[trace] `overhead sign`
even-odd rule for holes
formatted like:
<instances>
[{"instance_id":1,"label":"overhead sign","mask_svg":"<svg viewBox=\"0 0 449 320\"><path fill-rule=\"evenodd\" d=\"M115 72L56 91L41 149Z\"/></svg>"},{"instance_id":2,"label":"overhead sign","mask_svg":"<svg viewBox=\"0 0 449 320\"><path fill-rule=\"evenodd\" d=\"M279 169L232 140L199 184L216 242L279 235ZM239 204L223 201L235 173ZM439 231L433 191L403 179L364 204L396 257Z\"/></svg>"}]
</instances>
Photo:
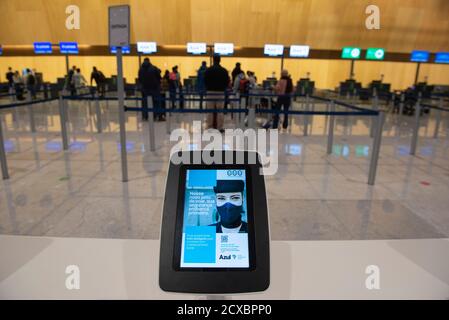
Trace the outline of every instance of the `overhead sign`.
<instances>
[{"instance_id":1,"label":"overhead sign","mask_svg":"<svg viewBox=\"0 0 449 320\"><path fill-rule=\"evenodd\" d=\"M122 54L130 54L130 50L131 51L129 46L125 46L123 47L122 48ZM113 46L114 47L110 47L110 51L111 53L116 54L117 50L117 47Z\"/></svg>"},{"instance_id":2,"label":"overhead sign","mask_svg":"<svg viewBox=\"0 0 449 320\"><path fill-rule=\"evenodd\" d=\"M234 52L234 47L233 43L215 43L214 46L214 52L215 54L224 55L232 55Z\"/></svg>"},{"instance_id":3,"label":"overhead sign","mask_svg":"<svg viewBox=\"0 0 449 320\"><path fill-rule=\"evenodd\" d=\"M290 57L295 57L306 58L310 55L309 54L310 47L306 45L293 45L291 46L290 47Z\"/></svg>"},{"instance_id":4,"label":"overhead sign","mask_svg":"<svg viewBox=\"0 0 449 320\"><path fill-rule=\"evenodd\" d=\"M284 52L284 47L283 45L275 44L265 44L264 49L264 54L270 56L282 56Z\"/></svg>"},{"instance_id":5,"label":"overhead sign","mask_svg":"<svg viewBox=\"0 0 449 320\"><path fill-rule=\"evenodd\" d=\"M412 51L410 60L413 62L427 62L429 61L430 53L429 51L415 50L413 51Z\"/></svg>"},{"instance_id":6,"label":"overhead sign","mask_svg":"<svg viewBox=\"0 0 449 320\"><path fill-rule=\"evenodd\" d=\"M122 47L130 45L130 9L129 5L121 5L119 6L113 6L109 7L109 47Z\"/></svg>"},{"instance_id":7,"label":"overhead sign","mask_svg":"<svg viewBox=\"0 0 449 320\"><path fill-rule=\"evenodd\" d=\"M361 54L361 50L360 48L352 47L344 47L342 51L342 53L341 58L346 59L359 59Z\"/></svg>"},{"instance_id":8,"label":"overhead sign","mask_svg":"<svg viewBox=\"0 0 449 320\"><path fill-rule=\"evenodd\" d=\"M206 43L187 43L187 53L194 54L206 54L207 50L207 47Z\"/></svg>"},{"instance_id":9,"label":"overhead sign","mask_svg":"<svg viewBox=\"0 0 449 320\"><path fill-rule=\"evenodd\" d=\"M78 45L76 42L60 42L59 46L61 55L62 54L79 54Z\"/></svg>"},{"instance_id":10,"label":"overhead sign","mask_svg":"<svg viewBox=\"0 0 449 320\"><path fill-rule=\"evenodd\" d=\"M435 63L445 63L445 64L449 63L449 52L438 52L437 54L436 52Z\"/></svg>"},{"instance_id":11,"label":"overhead sign","mask_svg":"<svg viewBox=\"0 0 449 320\"><path fill-rule=\"evenodd\" d=\"M139 53L148 54L156 53L157 51L157 46L156 42L137 42L137 50Z\"/></svg>"},{"instance_id":12,"label":"overhead sign","mask_svg":"<svg viewBox=\"0 0 449 320\"><path fill-rule=\"evenodd\" d=\"M52 46L50 42L35 42L34 45L34 53L37 54L51 54L52 52Z\"/></svg>"},{"instance_id":13,"label":"overhead sign","mask_svg":"<svg viewBox=\"0 0 449 320\"><path fill-rule=\"evenodd\" d=\"M383 60L385 55L385 50L382 48L368 48L366 54L365 58L368 60Z\"/></svg>"}]
</instances>

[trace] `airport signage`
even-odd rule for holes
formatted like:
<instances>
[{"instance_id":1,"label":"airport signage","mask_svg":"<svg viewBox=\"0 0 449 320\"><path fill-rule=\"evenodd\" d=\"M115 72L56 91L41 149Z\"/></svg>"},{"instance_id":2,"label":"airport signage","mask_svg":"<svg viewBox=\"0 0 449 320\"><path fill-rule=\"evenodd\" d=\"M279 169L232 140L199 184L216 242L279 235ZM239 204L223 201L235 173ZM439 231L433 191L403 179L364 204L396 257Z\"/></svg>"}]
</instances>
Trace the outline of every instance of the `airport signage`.
<instances>
[{"instance_id":1,"label":"airport signage","mask_svg":"<svg viewBox=\"0 0 449 320\"><path fill-rule=\"evenodd\" d=\"M385 55L385 50L382 48L368 48L366 54L365 58L368 60L383 60Z\"/></svg>"},{"instance_id":2,"label":"airport signage","mask_svg":"<svg viewBox=\"0 0 449 320\"><path fill-rule=\"evenodd\" d=\"M215 54L224 55L232 55L234 52L234 47L233 43L215 43L214 46L214 52Z\"/></svg>"},{"instance_id":3,"label":"airport signage","mask_svg":"<svg viewBox=\"0 0 449 320\"><path fill-rule=\"evenodd\" d=\"M290 48L290 57L307 58L309 55L310 47L306 45L292 45Z\"/></svg>"},{"instance_id":4,"label":"airport signage","mask_svg":"<svg viewBox=\"0 0 449 320\"><path fill-rule=\"evenodd\" d=\"M149 54L156 53L157 51L157 46L156 42L137 42L137 49L138 53Z\"/></svg>"},{"instance_id":5,"label":"airport signage","mask_svg":"<svg viewBox=\"0 0 449 320\"><path fill-rule=\"evenodd\" d=\"M284 52L284 46L279 44L265 44L264 49L264 53L265 55L274 57L278 56L282 56Z\"/></svg>"},{"instance_id":6,"label":"airport signage","mask_svg":"<svg viewBox=\"0 0 449 320\"><path fill-rule=\"evenodd\" d=\"M79 54L78 45L76 42L60 42L59 46L60 48L60 53L63 54Z\"/></svg>"},{"instance_id":7,"label":"airport signage","mask_svg":"<svg viewBox=\"0 0 449 320\"><path fill-rule=\"evenodd\" d=\"M129 5L121 5L117 6L109 6L109 47L125 47L130 45L130 9Z\"/></svg>"},{"instance_id":8,"label":"airport signage","mask_svg":"<svg viewBox=\"0 0 449 320\"><path fill-rule=\"evenodd\" d=\"M437 52L435 58L435 63L443 63L448 64L449 62L449 52Z\"/></svg>"},{"instance_id":9,"label":"airport signage","mask_svg":"<svg viewBox=\"0 0 449 320\"><path fill-rule=\"evenodd\" d=\"M52 44L49 42L35 42L34 45L34 53L37 54L51 54L52 52Z\"/></svg>"},{"instance_id":10,"label":"airport signage","mask_svg":"<svg viewBox=\"0 0 449 320\"><path fill-rule=\"evenodd\" d=\"M122 54L130 54L130 47L128 46L124 46L120 48L122 48ZM116 46L112 46L111 48L110 46L110 51L112 54L116 54L117 52L117 48Z\"/></svg>"},{"instance_id":11,"label":"airport signage","mask_svg":"<svg viewBox=\"0 0 449 320\"><path fill-rule=\"evenodd\" d=\"M360 59L361 51L361 49L360 48L352 47L344 47L342 51L342 53L341 58L346 59Z\"/></svg>"},{"instance_id":12,"label":"airport signage","mask_svg":"<svg viewBox=\"0 0 449 320\"><path fill-rule=\"evenodd\" d=\"M412 51L410 60L413 62L428 62L429 60L430 53L429 51L415 50L413 51Z\"/></svg>"},{"instance_id":13,"label":"airport signage","mask_svg":"<svg viewBox=\"0 0 449 320\"><path fill-rule=\"evenodd\" d=\"M187 43L187 53L192 54L198 55L201 54L206 54L207 50L207 46L206 43Z\"/></svg>"}]
</instances>

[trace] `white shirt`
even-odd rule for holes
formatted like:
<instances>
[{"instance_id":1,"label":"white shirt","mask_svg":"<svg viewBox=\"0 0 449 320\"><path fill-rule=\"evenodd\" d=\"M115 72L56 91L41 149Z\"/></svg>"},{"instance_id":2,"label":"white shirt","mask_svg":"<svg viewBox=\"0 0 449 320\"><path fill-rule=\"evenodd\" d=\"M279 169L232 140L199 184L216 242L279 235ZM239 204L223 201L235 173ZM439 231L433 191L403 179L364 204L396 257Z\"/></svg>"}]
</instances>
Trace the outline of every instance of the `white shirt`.
<instances>
[{"instance_id":1,"label":"white shirt","mask_svg":"<svg viewBox=\"0 0 449 320\"><path fill-rule=\"evenodd\" d=\"M222 231L222 233L239 233L239 232L241 228L242 224L239 227L235 228L226 228L222 226L221 225Z\"/></svg>"}]
</instances>

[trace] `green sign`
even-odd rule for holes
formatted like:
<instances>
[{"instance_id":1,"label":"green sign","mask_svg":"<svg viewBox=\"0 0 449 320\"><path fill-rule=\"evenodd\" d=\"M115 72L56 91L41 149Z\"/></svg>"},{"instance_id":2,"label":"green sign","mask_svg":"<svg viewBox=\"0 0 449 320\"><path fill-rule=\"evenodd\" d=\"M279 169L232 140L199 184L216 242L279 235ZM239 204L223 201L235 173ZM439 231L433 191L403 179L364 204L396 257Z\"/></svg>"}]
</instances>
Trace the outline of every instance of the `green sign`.
<instances>
[{"instance_id":1,"label":"green sign","mask_svg":"<svg viewBox=\"0 0 449 320\"><path fill-rule=\"evenodd\" d=\"M385 51L383 48L368 48L366 54L366 59L371 60L382 60L384 59Z\"/></svg>"},{"instance_id":2,"label":"green sign","mask_svg":"<svg viewBox=\"0 0 449 320\"><path fill-rule=\"evenodd\" d=\"M342 53L341 57L344 59L359 59L361 54L361 50L360 48L352 47L344 47L342 51Z\"/></svg>"}]
</instances>

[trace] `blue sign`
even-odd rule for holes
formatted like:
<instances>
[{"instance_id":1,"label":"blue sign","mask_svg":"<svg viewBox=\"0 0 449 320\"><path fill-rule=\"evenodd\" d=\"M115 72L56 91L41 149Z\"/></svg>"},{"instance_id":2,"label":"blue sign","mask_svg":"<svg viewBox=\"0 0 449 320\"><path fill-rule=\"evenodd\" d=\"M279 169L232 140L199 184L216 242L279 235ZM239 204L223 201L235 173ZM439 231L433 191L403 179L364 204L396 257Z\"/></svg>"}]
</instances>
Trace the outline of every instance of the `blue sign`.
<instances>
[{"instance_id":1,"label":"blue sign","mask_svg":"<svg viewBox=\"0 0 449 320\"><path fill-rule=\"evenodd\" d=\"M449 52L438 52L437 54L436 52L435 63L449 63Z\"/></svg>"},{"instance_id":2,"label":"blue sign","mask_svg":"<svg viewBox=\"0 0 449 320\"><path fill-rule=\"evenodd\" d=\"M52 52L52 46L50 42L35 42L34 45L34 53L37 54L51 54Z\"/></svg>"},{"instance_id":3,"label":"blue sign","mask_svg":"<svg viewBox=\"0 0 449 320\"><path fill-rule=\"evenodd\" d=\"M3 49L1 45L0 46L0 55L4 54L3 53Z\"/></svg>"},{"instance_id":4,"label":"blue sign","mask_svg":"<svg viewBox=\"0 0 449 320\"><path fill-rule=\"evenodd\" d=\"M76 42L60 42L59 46L60 48L60 53L63 54L79 54L78 45Z\"/></svg>"},{"instance_id":5,"label":"blue sign","mask_svg":"<svg viewBox=\"0 0 449 320\"><path fill-rule=\"evenodd\" d=\"M413 62L428 62L430 54L428 51L425 51L416 50L412 51L410 60Z\"/></svg>"},{"instance_id":6,"label":"blue sign","mask_svg":"<svg viewBox=\"0 0 449 320\"><path fill-rule=\"evenodd\" d=\"M122 49L122 53L125 54L130 54L130 47L128 46L123 46ZM115 46L111 46L113 47L110 47L110 52L114 54L116 54L117 50Z\"/></svg>"}]
</instances>

